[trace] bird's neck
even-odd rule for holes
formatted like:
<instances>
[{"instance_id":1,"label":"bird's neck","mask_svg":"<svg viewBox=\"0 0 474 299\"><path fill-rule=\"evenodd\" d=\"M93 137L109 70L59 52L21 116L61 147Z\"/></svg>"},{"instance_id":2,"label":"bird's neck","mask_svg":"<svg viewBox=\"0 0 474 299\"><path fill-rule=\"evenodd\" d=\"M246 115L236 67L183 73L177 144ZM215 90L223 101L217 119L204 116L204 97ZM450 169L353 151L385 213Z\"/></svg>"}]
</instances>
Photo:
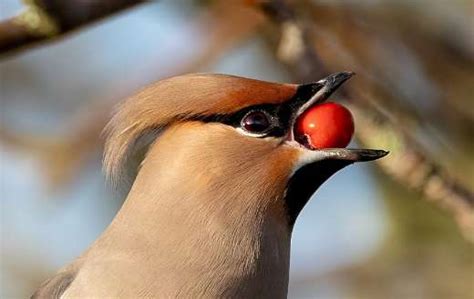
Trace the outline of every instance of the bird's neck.
<instances>
[{"instance_id":1,"label":"bird's neck","mask_svg":"<svg viewBox=\"0 0 474 299\"><path fill-rule=\"evenodd\" d=\"M265 200L279 202L274 198L261 198L257 200L245 196L254 196L252 190L245 190L245 186L229 186L222 190L216 190L220 179L205 171L188 177L187 181L178 180L173 175L177 169L172 169L168 172L160 171L150 165L144 165L139 174L121 210L103 237L107 246L114 246L120 255L131 253L133 259L146 261L140 270L154 273L143 276L160 280L160 290L172 297L178 292L193 297L243 297L250 298L270 295L273 299L286 296L288 281L290 241L291 236L288 228L281 220L281 211L262 211L258 201Z\"/></svg>"}]
</instances>

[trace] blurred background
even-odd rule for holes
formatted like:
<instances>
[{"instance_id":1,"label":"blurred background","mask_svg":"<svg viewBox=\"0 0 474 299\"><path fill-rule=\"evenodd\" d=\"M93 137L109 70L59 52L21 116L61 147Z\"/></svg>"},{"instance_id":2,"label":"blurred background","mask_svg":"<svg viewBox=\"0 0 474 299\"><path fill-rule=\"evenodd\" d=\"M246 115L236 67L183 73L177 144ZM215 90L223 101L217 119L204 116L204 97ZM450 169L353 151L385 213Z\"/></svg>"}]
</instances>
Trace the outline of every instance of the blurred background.
<instances>
[{"instance_id":1,"label":"blurred background","mask_svg":"<svg viewBox=\"0 0 474 299\"><path fill-rule=\"evenodd\" d=\"M122 204L124 196L108 187L101 172L102 130L114 105L148 83L170 76L191 72L219 72L272 81L299 83L316 81L332 72L350 70L358 73L335 98L350 106L355 115L356 137L353 145L388 149L392 153L380 162L348 167L330 179L307 205L297 223L293 234L289 298L474 298L474 200L472 191L474 182L474 3L470 0L398 0L282 1L150 1L139 5L134 1L67 1L61 4L46 0L32 1L2 0L0 4L0 66L1 104L0 108L1 256L0 298L26 298L49 276L84 250L106 227Z\"/></svg>"}]
</instances>

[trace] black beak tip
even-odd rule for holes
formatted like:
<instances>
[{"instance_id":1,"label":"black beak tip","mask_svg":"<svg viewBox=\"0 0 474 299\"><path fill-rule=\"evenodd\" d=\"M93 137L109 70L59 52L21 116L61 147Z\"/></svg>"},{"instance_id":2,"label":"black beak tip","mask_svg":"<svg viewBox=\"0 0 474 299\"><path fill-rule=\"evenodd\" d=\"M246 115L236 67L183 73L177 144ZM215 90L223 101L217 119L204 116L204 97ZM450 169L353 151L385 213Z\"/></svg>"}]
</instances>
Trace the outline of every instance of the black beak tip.
<instances>
[{"instance_id":1,"label":"black beak tip","mask_svg":"<svg viewBox=\"0 0 474 299\"><path fill-rule=\"evenodd\" d=\"M362 149L360 150L358 150L357 153L358 157L357 162L361 162L370 161L376 160L381 158L384 157L389 154L389 151L382 150Z\"/></svg>"},{"instance_id":2,"label":"black beak tip","mask_svg":"<svg viewBox=\"0 0 474 299\"><path fill-rule=\"evenodd\" d=\"M319 150L325 153L325 158L331 160L339 160L346 161L346 163L364 162L376 160L386 156L389 152L384 150L366 149L358 149L336 148L332 148L334 149L329 149Z\"/></svg>"},{"instance_id":3,"label":"black beak tip","mask_svg":"<svg viewBox=\"0 0 474 299\"><path fill-rule=\"evenodd\" d=\"M355 75L355 72L349 71L345 71L334 74L334 75L337 81L338 80L345 81L349 79L350 78Z\"/></svg>"},{"instance_id":4,"label":"black beak tip","mask_svg":"<svg viewBox=\"0 0 474 299\"><path fill-rule=\"evenodd\" d=\"M333 91L336 89L346 81L356 74L354 73L356 72L348 71L343 71L345 72L340 72L333 74L329 76L324 79L325 83L329 90Z\"/></svg>"},{"instance_id":5,"label":"black beak tip","mask_svg":"<svg viewBox=\"0 0 474 299\"><path fill-rule=\"evenodd\" d=\"M332 74L321 80L313 84L314 90L314 96L318 99L315 101L319 103L324 101L333 93L345 82L356 74L350 71L343 71L345 72L340 72Z\"/></svg>"}]
</instances>

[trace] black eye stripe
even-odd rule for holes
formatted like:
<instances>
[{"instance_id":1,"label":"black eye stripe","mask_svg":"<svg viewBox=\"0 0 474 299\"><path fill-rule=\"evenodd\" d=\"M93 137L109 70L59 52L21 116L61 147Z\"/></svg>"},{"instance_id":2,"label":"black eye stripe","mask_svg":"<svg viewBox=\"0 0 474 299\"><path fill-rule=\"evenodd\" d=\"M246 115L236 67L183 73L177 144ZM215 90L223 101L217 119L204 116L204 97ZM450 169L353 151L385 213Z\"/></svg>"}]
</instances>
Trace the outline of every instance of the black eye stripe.
<instances>
[{"instance_id":1,"label":"black eye stripe","mask_svg":"<svg viewBox=\"0 0 474 299\"><path fill-rule=\"evenodd\" d=\"M247 107L231 114L216 114L204 116L198 116L192 117L192 119L205 122L217 122L245 130L242 126L242 120L252 112L263 112L269 117L272 124L270 129L261 133L256 132L256 138L271 137L280 137L286 134L291 113L291 112L286 105L277 105L265 104L263 105L259 105Z\"/></svg>"},{"instance_id":2,"label":"black eye stripe","mask_svg":"<svg viewBox=\"0 0 474 299\"><path fill-rule=\"evenodd\" d=\"M206 122L218 122L237 128L242 128L242 120L250 111L263 111L271 116L273 127L267 132L254 136L257 137L268 137L266 136L279 137L284 136L291 129L292 123L292 117L300 106L314 95L324 84L320 82L315 83L305 84L299 86L294 96L287 101L281 104L265 104L252 106L244 108L234 113L228 114L196 115L191 117L186 116L181 119L188 119Z\"/></svg>"}]
</instances>

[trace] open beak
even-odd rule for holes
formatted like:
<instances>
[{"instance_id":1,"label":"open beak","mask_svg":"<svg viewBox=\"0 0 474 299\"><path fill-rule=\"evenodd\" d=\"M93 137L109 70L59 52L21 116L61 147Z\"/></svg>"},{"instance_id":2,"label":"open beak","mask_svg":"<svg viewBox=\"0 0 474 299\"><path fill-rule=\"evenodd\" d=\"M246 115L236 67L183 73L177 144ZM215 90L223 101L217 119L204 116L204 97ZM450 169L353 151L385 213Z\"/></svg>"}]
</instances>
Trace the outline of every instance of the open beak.
<instances>
[{"instance_id":1,"label":"open beak","mask_svg":"<svg viewBox=\"0 0 474 299\"><path fill-rule=\"evenodd\" d=\"M313 106L322 103L346 81L355 74L351 72L339 72L331 75L317 82L299 86L295 95L289 102L291 112L290 123L291 134L289 134L287 142L292 145L301 149L301 154L294 172L289 181L285 196L285 202L287 207L289 223L292 227L295 222L297 217L314 192L330 177L341 169L355 162L370 161L378 159L388 154L388 152L383 150L365 149L332 148L316 149L308 145L304 136L296 136L295 124L300 116L308 109Z\"/></svg>"},{"instance_id":2,"label":"open beak","mask_svg":"<svg viewBox=\"0 0 474 299\"><path fill-rule=\"evenodd\" d=\"M301 138L295 135L295 124L298 118L308 109L313 106L324 102L346 81L355 74L352 72L338 72L314 83L304 84L300 85L295 95L291 101L290 105L292 112L292 116L290 120L291 132L289 138L291 143L304 147L308 150L306 154L307 158L307 162L325 160L333 160L346 161L348 165L354 162L371 161L385 156L389 153L383 150L365 149L350 149L342 148L320 149L309 149L306 145L301 143Z\"/></svg>"},{"instance_id":3,"label":"open beak","mask_svg":"<svg viewBox=\"0 0 474 299\"><path fill-rule=\"evenodd\" d=\"M350 72L340 72L331 75L325 78L314 83L304 84L299 86L297 93L296 103L295 103L298 108L295 112L295 119L299 116L305 111L309 108L317 104L321 103L325 101L346 81L352 77L356 73Z\"/></svg>"}]
</instances>

